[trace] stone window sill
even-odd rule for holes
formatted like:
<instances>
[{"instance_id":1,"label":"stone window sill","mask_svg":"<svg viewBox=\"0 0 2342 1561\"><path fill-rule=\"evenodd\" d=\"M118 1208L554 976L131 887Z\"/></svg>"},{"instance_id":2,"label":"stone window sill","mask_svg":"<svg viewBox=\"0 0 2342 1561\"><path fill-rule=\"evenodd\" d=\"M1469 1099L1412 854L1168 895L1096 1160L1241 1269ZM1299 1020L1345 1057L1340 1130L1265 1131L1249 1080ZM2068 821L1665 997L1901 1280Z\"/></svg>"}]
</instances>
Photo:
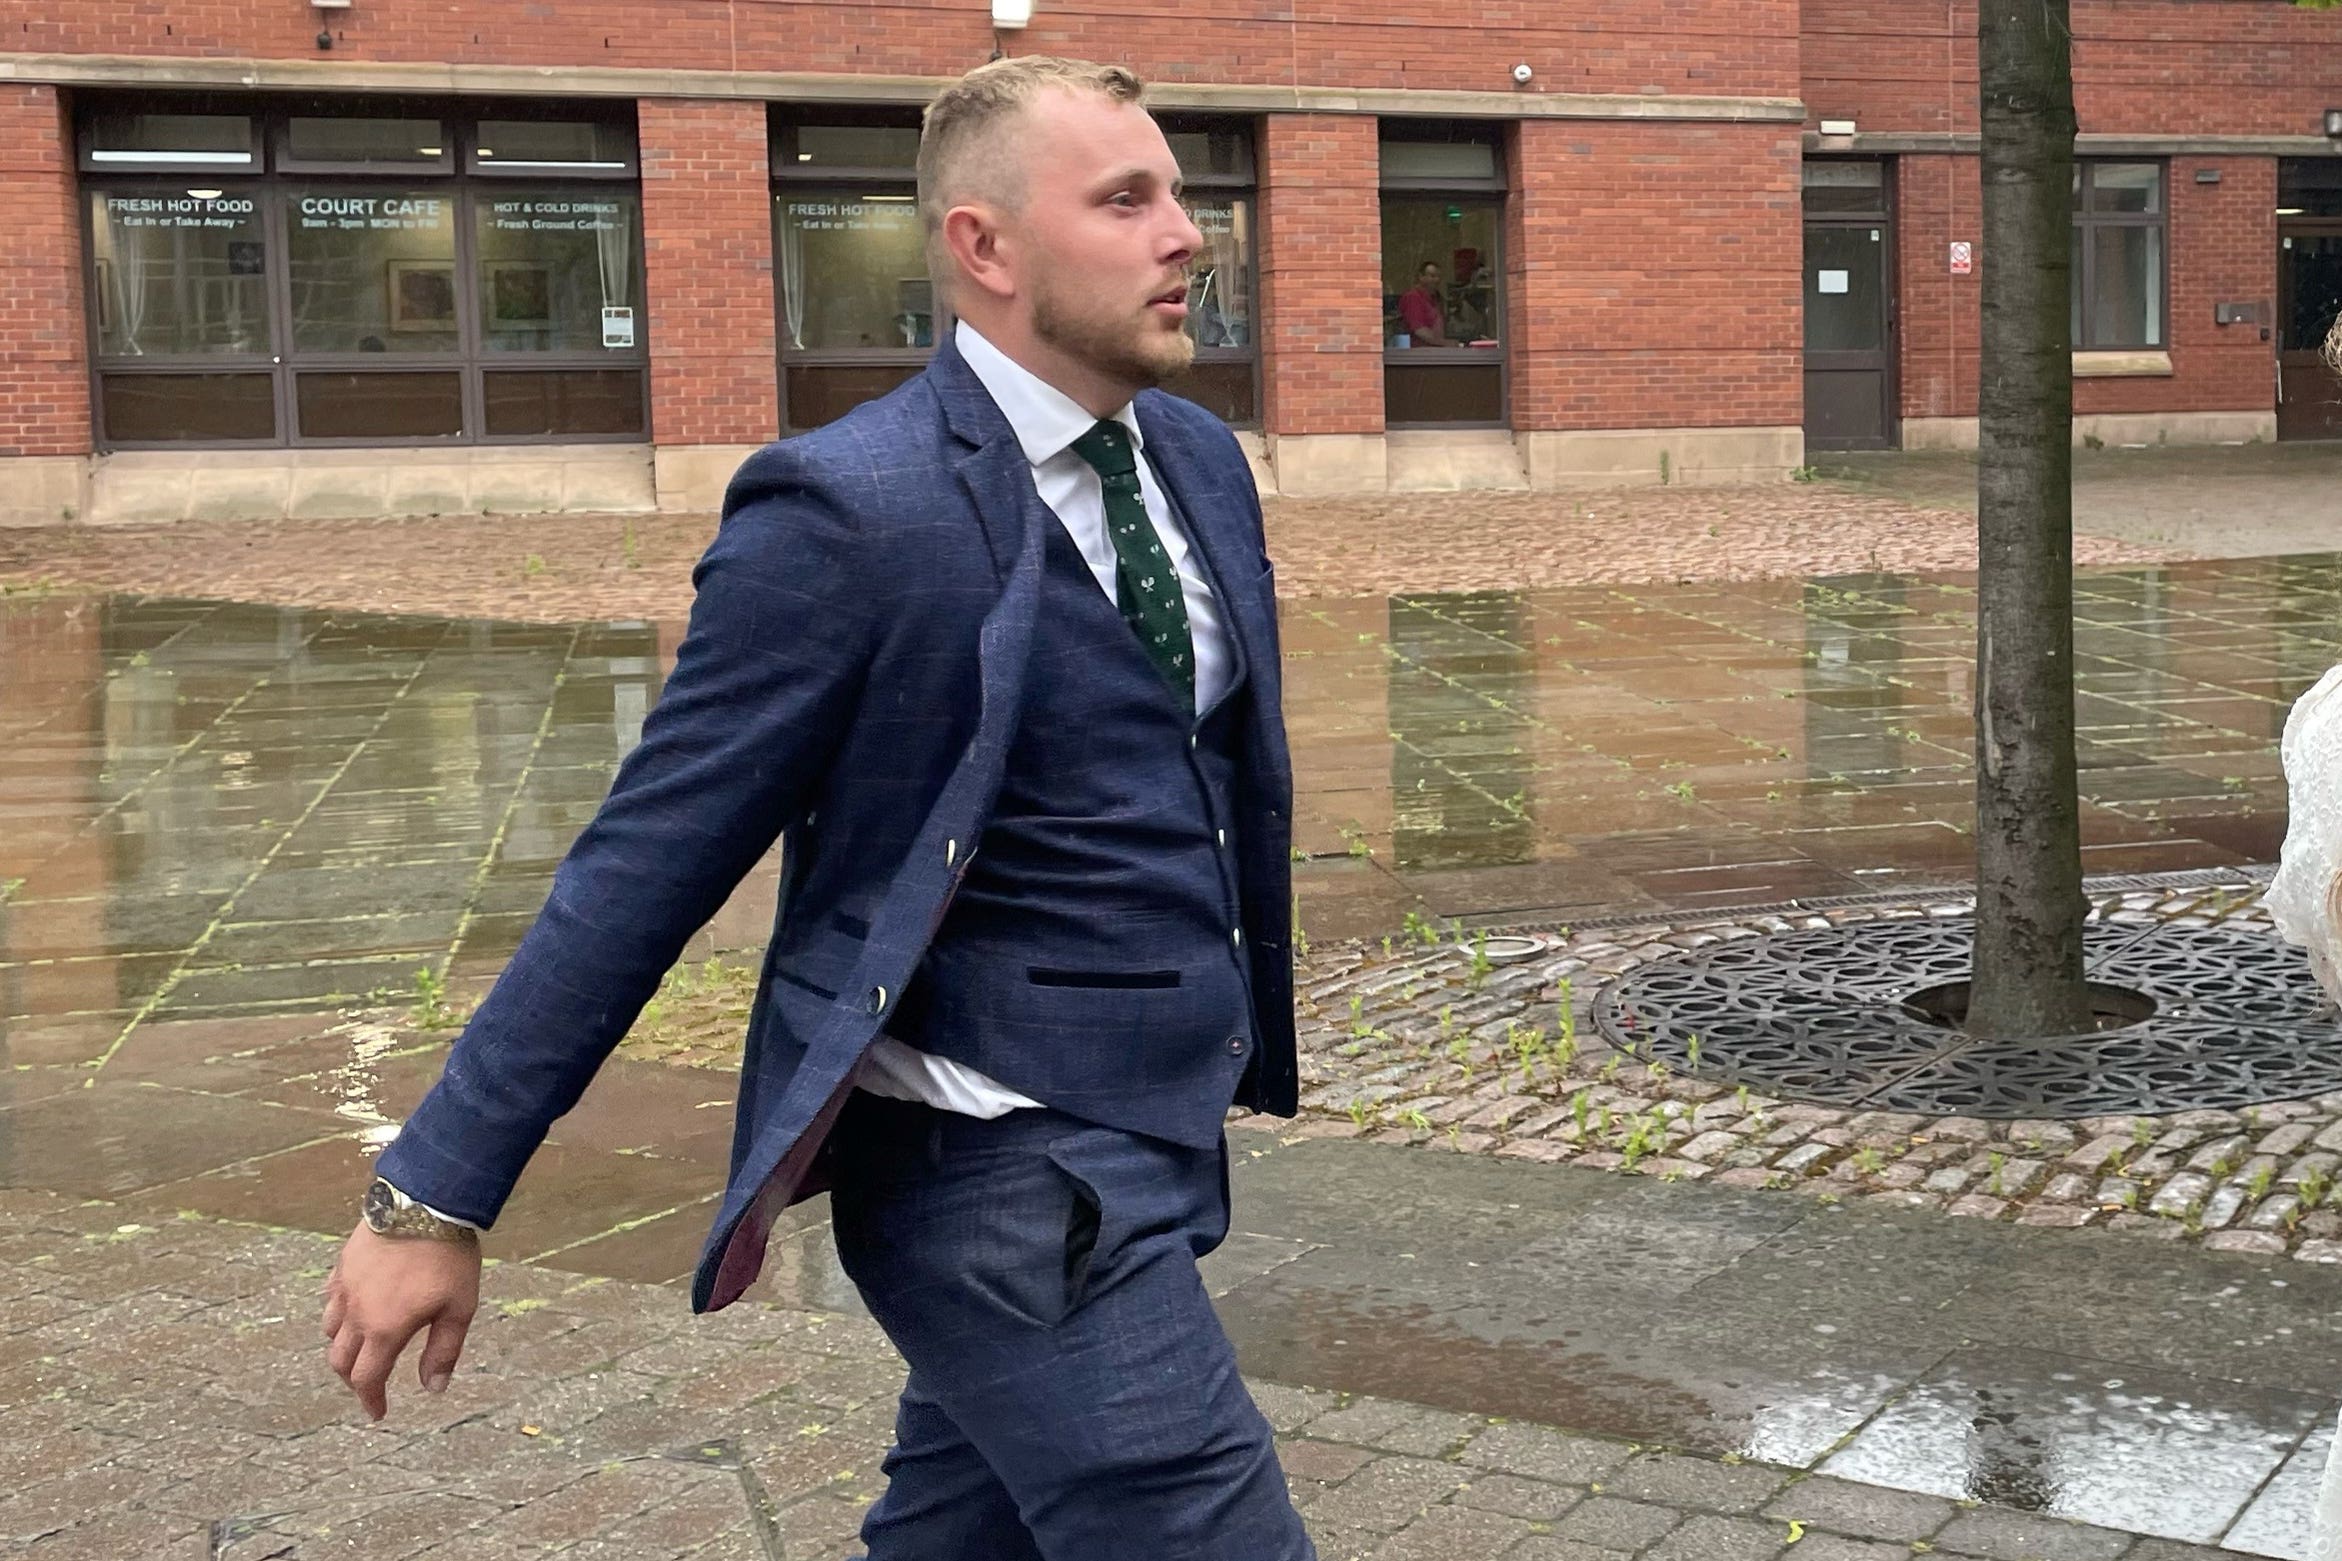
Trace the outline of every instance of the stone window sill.
<instances>
[{"instance_id":1,"label":"stone window sill","mask_svg":"<svg viewBox=\"0 0 2342 1561\"><path fill-rule=\"evenodd\" d=\"M2171 357L2167 351L2075 351L2072 355L2072 371L2075 378L2168 377L2174 373Z\"/></svg>"}]
</instances>

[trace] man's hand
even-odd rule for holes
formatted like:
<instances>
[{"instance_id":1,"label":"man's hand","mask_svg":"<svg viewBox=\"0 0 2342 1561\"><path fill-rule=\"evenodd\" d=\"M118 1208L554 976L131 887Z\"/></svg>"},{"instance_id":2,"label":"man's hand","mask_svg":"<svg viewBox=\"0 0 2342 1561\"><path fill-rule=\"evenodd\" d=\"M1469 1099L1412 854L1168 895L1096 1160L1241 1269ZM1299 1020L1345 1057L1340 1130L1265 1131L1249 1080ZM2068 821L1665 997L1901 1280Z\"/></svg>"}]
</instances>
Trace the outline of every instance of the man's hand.
<instances>
[{"instance_id":1,"label":"man's hand","mask_svg":"<svg viewBox=\"0 0 2342 1561\"><path fill-rule=\"evenodd\" d=\"M481 1260L477 1244L378 1235L362 1223L351 1234L327 1283L323 1321L329 1362L375 1421L385 1417L387 1381L400 1355L417 1332L430 1330L418 1363L418 1376L426 1391L443 1391L454 1369L478 1303Z\"/></svg>"}]
</instances>

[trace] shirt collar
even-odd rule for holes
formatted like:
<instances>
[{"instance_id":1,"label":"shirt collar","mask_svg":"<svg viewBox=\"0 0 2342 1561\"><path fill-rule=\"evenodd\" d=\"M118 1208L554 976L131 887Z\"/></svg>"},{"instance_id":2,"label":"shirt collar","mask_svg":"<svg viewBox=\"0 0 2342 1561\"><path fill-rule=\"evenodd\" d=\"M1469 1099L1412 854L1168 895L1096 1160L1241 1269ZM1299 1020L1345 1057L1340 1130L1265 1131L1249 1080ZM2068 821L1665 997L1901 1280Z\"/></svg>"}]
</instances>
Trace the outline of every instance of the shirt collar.
<instances>
[{"instance_id":1,"label":"shirt collar","mask_svg":"<svg viewBox=\"0 0 2342 1561\"><path fill-rule=\"evenodd\" d=\"M1037 467L1064 453L1099 420L1066 395L1006 355L963 319L955 327L955 345L1009 424L1030 464ZM1111 418L1128 430L1134 451L1143 449L1143 435L1131 404L1127 403Z\"/></svg>"}]
</instances>

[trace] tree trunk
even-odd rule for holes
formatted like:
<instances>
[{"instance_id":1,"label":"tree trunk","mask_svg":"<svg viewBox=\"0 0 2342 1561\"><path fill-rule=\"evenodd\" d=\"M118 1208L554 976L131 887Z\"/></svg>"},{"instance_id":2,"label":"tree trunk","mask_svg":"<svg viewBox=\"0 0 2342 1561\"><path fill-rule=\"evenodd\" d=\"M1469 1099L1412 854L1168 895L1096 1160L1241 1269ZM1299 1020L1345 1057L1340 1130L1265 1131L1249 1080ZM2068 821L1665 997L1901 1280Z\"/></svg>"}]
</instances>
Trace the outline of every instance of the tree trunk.
<instances>
[{"instance_id":1,"label":"tree trunk","mask_svg":"<svg viewBox=\"0 0 2342 1561\"><path fill-rule=\"evenodd\" d=\"M1977 929L1967 1030L1979 1036L2016 1037L2078 1033L2091 1027L2081 945L2086 908L2081 883L2073 695L2070 292L2074 115L2068 0L1981 0L1979 21L1983 188L1979 498L1980 575L1977 692Z\"/></svg>"}]
</instances>

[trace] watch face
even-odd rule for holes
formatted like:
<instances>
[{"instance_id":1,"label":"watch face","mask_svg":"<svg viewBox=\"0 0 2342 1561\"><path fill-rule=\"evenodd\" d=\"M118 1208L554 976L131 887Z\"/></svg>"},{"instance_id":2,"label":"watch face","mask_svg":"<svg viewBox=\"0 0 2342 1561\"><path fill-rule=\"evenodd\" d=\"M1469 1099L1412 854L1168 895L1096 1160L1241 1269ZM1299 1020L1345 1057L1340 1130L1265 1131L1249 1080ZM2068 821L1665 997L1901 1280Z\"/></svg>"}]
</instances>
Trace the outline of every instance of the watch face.
<instances>
[{"instance_id":1,"label":"watch face","mask_svg":"<svg viewBox=\"0 0 2342 1561\"><path fill-rule=\"evenodd\" d=\"M397 1211L392 1190L387 1182L377 1178L369 1185L362 1204L362 1214L366 1224L378 1234L388 1230Z\"/></svg>"}]
</instances>

